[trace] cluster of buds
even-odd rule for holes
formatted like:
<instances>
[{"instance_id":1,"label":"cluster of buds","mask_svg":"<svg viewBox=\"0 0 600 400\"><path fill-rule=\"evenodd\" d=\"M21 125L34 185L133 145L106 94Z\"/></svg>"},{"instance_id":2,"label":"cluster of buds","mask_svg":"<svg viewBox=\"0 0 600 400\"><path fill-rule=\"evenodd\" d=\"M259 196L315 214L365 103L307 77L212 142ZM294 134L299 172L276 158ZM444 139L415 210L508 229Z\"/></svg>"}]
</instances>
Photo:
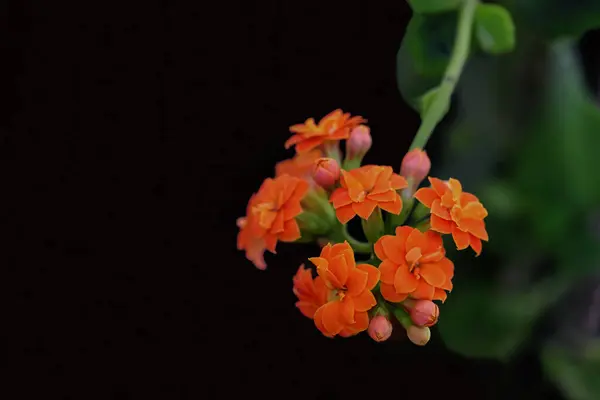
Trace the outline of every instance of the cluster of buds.
<instances>
[{"instance_id":1,"label":"cluster of buds","mask_svg":"<svg viewBox=\"0 0 600 400\"><path fill-rule=\"evenodd\" d=\"M238 219L238 247L257 268L266 269L265 250L275 253L277 242L315 242L321 247L320 256L309 258L316 271L301 265L293 279L293 290L298 299L296 306L327 337L348 337L366 331L373 340L381 342L391 337L393 328L392 320L397 320L412 343L423 346L430 340L430 328L437 323L440 310L435 301L445 302L453 287L454 263L447 258L442 235L450 235L459 251L471 247L478 256L482 250L482 241L488 241L484 220L488 213L476 196L464 191L457 179L442 180L428 175L432 164L423 149L413 149L404 156L398 174L390 166L362 165L363 158L372 145L371 132L363 118L336 110L317 122L311 118L290 128L293 134L285 143L286 149L295 146L296 156L276 164L275 177L266 179L249 201L245 216ZM359 241L348 233L347 224L355 218L360 219L367 242ZM345 140L345 155L341 151L340 142ZM427 178L430 186L419 188Z\"/></svg>"}]
</instances>

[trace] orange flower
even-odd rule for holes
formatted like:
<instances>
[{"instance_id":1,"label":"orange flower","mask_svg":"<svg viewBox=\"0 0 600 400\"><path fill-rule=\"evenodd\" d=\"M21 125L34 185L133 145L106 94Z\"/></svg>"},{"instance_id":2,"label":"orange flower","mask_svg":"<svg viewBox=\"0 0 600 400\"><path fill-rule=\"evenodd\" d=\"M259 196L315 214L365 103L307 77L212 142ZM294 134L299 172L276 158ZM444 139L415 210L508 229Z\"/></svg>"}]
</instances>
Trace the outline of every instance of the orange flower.
<instances>
[{"instance_id":1,"label":"orange flower","mask_svg":"<svg viewBox=\"0 0 600 400\"><path fill-rule=\"evenodd\" d=\"M323 156L322 151L315 149L307 152L296 154L293 158L282 161L276 164L276 177L286 174L295 177L306 179L312 179L312 172L316 161Z\"/></svg>"},{"instance_id":2,"label":"orange flower","mask_svg":"<svg viewBox=\"0 0 600 400\"><path fill-rule=\"evenodd\" d=\"M453 286L451 280L454 273L454 265L446 256L441 235L433 231L421 232L417 229L407 226L396 227L396 236L386 235L382 237L375 243L374 248L376 255L382 262L379 267L381 278L380 290L383 297L390 302L402 302L409 296L415 299L438 300L445 301L447 295L444 290L451 291Z\"/></svg>"},{"instance_id":3,"label":"orange flower","mask_svg":"<svg viewBox=\"0 0 600 400\"><path fill-rule=\"evenodd\" d=\"M345 224L357 214L364 219L368 219L377 206L386 211L398 215L402 209L402 199L396 191L408 187L407 182L404 177L394 173L391 167L383 166L368 165L349 171L342 171L340 182L342 187L335 190L331 195L330 200L336 210L337 217L341 223Z\"/></svg>"},{"instance_id":4,"label":"orange flower","mask_svg":"<svg viewBox=\"0 0 600 400\"><path fill-rule=\"evenodd\" d=\"M379 280L379 269L367 264L356 265L353 251L348 242L333 245L329 244L322 249L320 257L309 258L311 262L317 266L317 273L323 280L326 287L330 290L328 302L317 309L314 315L315 326L326 336L332 337L338 334L345 337L367 330L369 323L368 311L378 303L371 291Z\"/></svg>"},{"instance_id":5,"label":"orange flower","mask_svg":"<svg viewBox=\"0 0 600 400\"><path fill-rule=\"evenodd\" d=\"M311 269L304 268L304 264L302 264L293 279L293 291L299 300L295 305L306 317L313 319L314 315L318 308L327 302L328 290L322 278L318 276L313 280Z\"/></svg>"},{"instance_id":6,"label":"orange flower","mask_svg":"<svg viewBox=\"0 0 600 400\"><path fill-rule=\"evenodd\" d=\"M307 119L304 124L297 124L290 127L290 132L295 133L285 143L285 149L289 148L296 144L296 152L301 153L311 150L321 145L327 141L337 141L348 138L352 129L362 123L368 122L360 116L350 117L350 113L343 113L342 109L337 109L321 119L317 125L312 117Z\"/></svg>"},{"instance_id":7,"label":"orange flower","mask_svg":"<svg viewBox=\"0 0 600 400\"><path fill-rule=\"evenodd\" d=\"M287 175L282 175L273 179L269 178L264 181L259 190L250 200L248 204L246 217L238 220L239 231L237 245L238 250L246 250L246 257L250 260L260 269L266 268L263 257L265 248L274 254L277 241L292 242L300 238L300 230L295 218L303 211L300 202L308 190L309 185L305 180Z\"/></svg>"},{"instance_id":8,"label":"orange flower","mask_svg":"<svg viewBox=\"0 0 600 400\"><path fill-rule=\"evenodd\" d=\"M447 184L440 179L429 177L431 188L421 188L415 194L415 198L431 210L430 224L432 229L443 234L452 234L454 240L458 249L461 250L471 246L478 256L482 249L481 240L488 241L488 236L483 219L488 215L487 211L474 195L462 191L462 186L458 180L451 178Z\"/></svg>"}]
</instances>

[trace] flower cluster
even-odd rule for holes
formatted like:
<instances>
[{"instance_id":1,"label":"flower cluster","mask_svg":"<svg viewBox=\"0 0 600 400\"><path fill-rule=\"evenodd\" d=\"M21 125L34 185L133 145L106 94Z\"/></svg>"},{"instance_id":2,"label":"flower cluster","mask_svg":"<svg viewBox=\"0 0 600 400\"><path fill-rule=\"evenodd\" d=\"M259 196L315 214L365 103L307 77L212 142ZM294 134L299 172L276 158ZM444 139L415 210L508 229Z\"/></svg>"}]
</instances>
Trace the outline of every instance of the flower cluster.
<instances>
[{"instance_id":1,"label":"flower cluster","mask_svg":"<svg viewBox=\"0 0 600 400\"><path fill-rule=\"evenodd\" d=\"M404 156L398 175L391 166L362 165L363 158L371 147L372 139L365 119L337 110L322 118L317 124L313 118L289 128L293 134L285 143L286 148L295 147L295 156L276 165L274 177L266 179L249 201L245 217L238 219L239 234L237 246L258 269L266 269L264 251L275 253L277 242L315 242L322 246L320 255L308 259L315 267L316 275L302 264L293 278L293 291L298 299L296 306L302 314L313 320L318 330L327 337L349 337L365 331L378 343L391 337L394 324L402 326L408 338L417 345L425 345L430 339L429 328L437 322L440 308L434 301L445 302L453 287L454 264L447 256L443 237L451 238L459 251L470 247L478 257L482 250L482 241L488 241L484 220L488 213L477 197L464 191L459 181L453 177L445 181L428 175L432 164L423 149L413 149ZM347 230L348 222L359 219L367 241L356 240ZM428 178L429 186L418 188ZM343 155L340 146L345 140L345 151Z\"/></svg>"}]
</instances>

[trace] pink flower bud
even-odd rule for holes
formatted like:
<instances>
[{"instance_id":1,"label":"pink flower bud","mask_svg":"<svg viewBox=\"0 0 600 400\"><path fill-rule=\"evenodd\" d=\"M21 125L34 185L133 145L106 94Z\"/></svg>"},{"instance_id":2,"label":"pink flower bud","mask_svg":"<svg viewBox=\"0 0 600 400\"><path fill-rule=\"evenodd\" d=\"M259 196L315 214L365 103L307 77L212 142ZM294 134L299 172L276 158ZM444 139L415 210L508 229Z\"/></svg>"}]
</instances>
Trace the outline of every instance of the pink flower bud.
<instances>
[{"instance_id":1,"label":"pink flower bud","mask_svg":"<svg viewBox=\"0 0 600 400\"><path fill-rule=\"evenodd\" d=\"M429 300L415 300L409 299L404 301L403 305L409 312L411 319L415 325L420 326L429 327L434 325L437 323L439 316L439 308L436 304Z\"/></svg>"},{"instance_id":2,"label":"pink flower bud","mask_svg":"<svg viewBox=\"0 0 600 400\"><path fill-rule=\"evenodd\" d=\"M391 336L392 332L392 325L388 318L382 315L378 315L371 319L368 329L368 333L371 338L377 342L381 342L387 340Z\"/></svg>"},{"instance_id":3,"label":"pink flower bud","mask_svg":"<svg viewBox=\"0 0 600 400\"><path fill-rule=\"evenodd\" d=\"M419 149L415 149L408 152L404 157L402 161L400 175L404 176L408 180L413 191L417 188L422 181L427 177L431 168L431 162L425 151Z\"/></svg>"},{"instance_id":4,"label":"pink flower bud","mask_svg":"<svg viewBox=\"0 0 600 400\"><path fill-rule=\"evenodd\" d=\"M348 159L353 159L358 158L362 159L367 152L370 148L372 144L372 139L370 133L370 129L364 125L360 125L353 129L346 143L346 151Z\"/></svg>"},{"instance_id":5,"label":"pink flower bud","mask_svg":"<svg viewBox=\"0 0 600 400\"><path fill-rule=\"evenodd\" d=\"M339 179L340 173L340 167L338 163L335 159L331 158L320 158L315 161L313 173L313 178L316 183L322 187L329 187L335 184L335 182Z\"/></svg>"},{"instance_id":6,"label":"pink flower bud","mask_svg":"<svg viewBox=\"0 0 600 400\"><path fill-rule=\"evenodd\" d=\"M407 330L407 335L411 342L417 345L422 346L426 345L430 339L431 334L429 327L419 327L415 325L411 325Z\"/></svg>"}]
</instances>

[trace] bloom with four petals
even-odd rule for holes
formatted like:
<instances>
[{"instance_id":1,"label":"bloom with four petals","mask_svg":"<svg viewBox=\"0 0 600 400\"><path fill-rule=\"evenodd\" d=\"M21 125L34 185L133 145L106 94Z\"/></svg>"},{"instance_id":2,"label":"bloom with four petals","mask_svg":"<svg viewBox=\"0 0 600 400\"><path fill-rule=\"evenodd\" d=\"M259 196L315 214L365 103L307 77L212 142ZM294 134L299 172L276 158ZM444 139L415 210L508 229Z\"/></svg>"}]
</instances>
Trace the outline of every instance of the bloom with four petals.
<instances>
[{"instance_id":1,"label":"bloom with four petals","mask_svg":"<svg viewBox=\"0 0 600 400\"><path fill-rule=\"evenodd\" d=\"M333 245L327 244L322 250L320 256L308 259L317 267L317 273L323 280L329 291L327 302L316 310L314 317L315 325L326 336L331 337L338 335L348 337L368 329L369 323L368 311L378 303L371 291L376 285L379 280L380 273L376 267L366 264L356 264L353 250L348 242Z\"/></svg>"},{"instance_id":2,"label":"bloom with four petals","mask_svg":"<svg viewBox=\"0 0 600 400\"><path fill-rule=\"evenodd\" d=\"M392 167L386 166L367 165L348 171L342 170L340 181L341 187L337 189L331 194L330 199L336 211L337 218L341 223L345 224L358 214L363 219L368 219L377 206L390 213L398 215L402 209L402 200L397 191L406 188L408 184L405 178L393 172Z\"/></svg>"},{"instance_id":3,"label":"bloom with four petals","mask_svg":"<svg viewBox=\"0 0 600 400\"><path fill-rule=\"evenodd\" d=\"M266 269L263 255L265 248L274 254L278 239L285 242L293 242L301 236L298 224L295 219L303 210L300 202L309 189L308 181L287 175L282 175L273 179L269 178L264 181L257 193L252 196L248 204L246 217L238 219L238 225L240 229L237 240L237 249L246 251L246 257L260 269Z\"/></svg>"},{"instance_id":4,"label":"bloom with four petals","mask_svg":"<svg viewBox=\"0 0 600 400\"><path fill-rule=\"evenodd\" d=\"M454 272L454 264L446 257L442 239L440 234L430 231L423 233L417 229L407 226L396 227L395 235L384 235L375 243L374 248L377 257L382 261L379 267L381 278L380 290L383 297L390 302L401 302L408 298L446 301L446 291L452 290L452 279Z\"/></svg>"},{"instance_id":5,"label":"bloom with four petals","mask_svg":"<svg viewBox=\"0 0 600 400\"><path fill-rule=\"evenodd\" d=\"M488 241L488 236L483 219L489 215L476 196L462 191L462 186L458 180L450 178L448 184L437 178L428 177L432 187L419 189L414 196L425 206L431 209L430 225L432 230L445 234L451 234L459 250L465 249L470 246L478 256L482 249L482 241Z\"/></svg>"},{"instance_id":6,"label":"bloom with four petals","mask_svg":"<svg viewBox=\"0 0 600 400\"><path fill-rule=\"evenodd\" d=\"M285 149L295 145L297 154L308 151L316 148L329 141L337 141L349 138L351 130L360 124L368 122L360 116L351 117L349 113L343 113L342 109L337 109L321 119L317 125L312 117L307 119L304 124L297 124L290 127L290 132L295 133L285 143Z\"/></svg>"}]
</instances>

